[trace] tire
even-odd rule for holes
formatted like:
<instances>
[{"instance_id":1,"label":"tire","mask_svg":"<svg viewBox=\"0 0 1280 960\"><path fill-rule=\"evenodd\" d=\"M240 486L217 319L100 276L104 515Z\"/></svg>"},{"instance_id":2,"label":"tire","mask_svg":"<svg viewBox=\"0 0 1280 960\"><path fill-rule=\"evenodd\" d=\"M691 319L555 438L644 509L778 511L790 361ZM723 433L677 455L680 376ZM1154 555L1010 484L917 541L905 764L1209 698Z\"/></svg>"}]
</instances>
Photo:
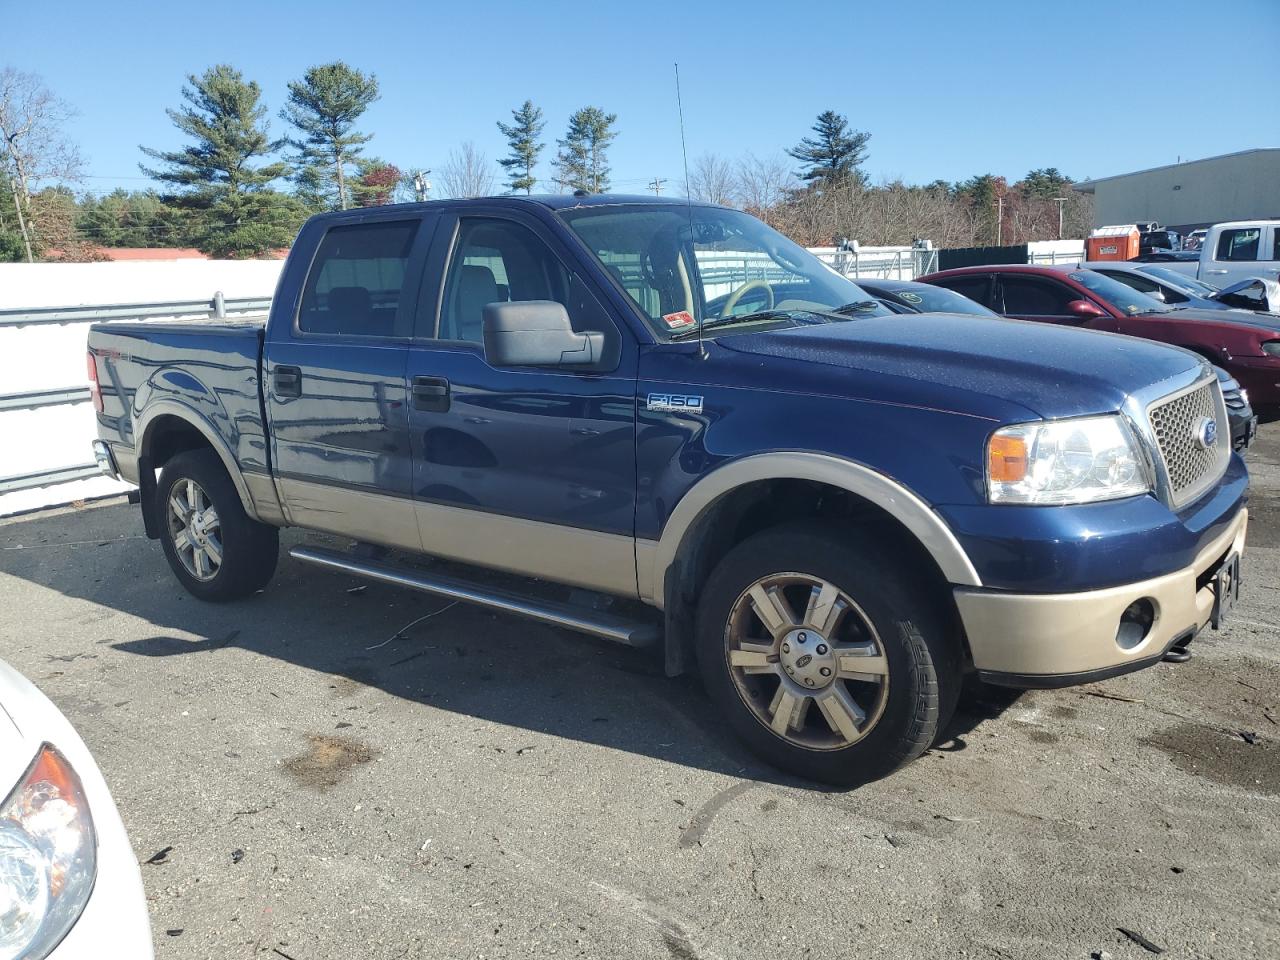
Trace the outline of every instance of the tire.
<instances>
[{"instance_id":1,"label":"tire","mask_svg":"<svg viewBox=\"0 0 1280 960\"><path fill-rule=\"evenodd\" d=\"M253 520L245 513L239 496L219 457L210 449L178 453L164 465L157 485L155 507L163 550L171 568L186 590L201 600L218 602L243 598L263 588L270 580L277 564L279 544L277 529Z\"/></svg>"},{"instance_id":2,"label":"tire","mask_svg":"<svg viewBox=\"0 0 1280 960\"><path fill-rule=\"evenodd\" d=\"M952 620L938 600L932 578L921 578L917 564L861 533L807 523L770 529L739 543L721 561L706 581L698 604L696 642L700 670L709 693L739 737L759 756L788 772L825 783L849 787L884 777L923 753L950 721L961 687L961 642Z\"/></svg>"}]
</instances>

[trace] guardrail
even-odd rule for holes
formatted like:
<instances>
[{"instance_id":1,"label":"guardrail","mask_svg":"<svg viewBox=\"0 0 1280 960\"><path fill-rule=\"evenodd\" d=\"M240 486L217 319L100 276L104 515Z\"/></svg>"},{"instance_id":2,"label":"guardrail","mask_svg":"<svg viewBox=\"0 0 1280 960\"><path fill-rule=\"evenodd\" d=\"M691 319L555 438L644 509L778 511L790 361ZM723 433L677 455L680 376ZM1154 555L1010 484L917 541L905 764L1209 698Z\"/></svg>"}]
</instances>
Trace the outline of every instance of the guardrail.
<instances>
[{"instance_id":1,"label":"guardrail","mask_svg":"<svg viewBox=\"0 0 1280 960\"><path fill-rule=\"evenodd\" d=\"M232 313L254 313L268 311L271 301L271 297L226 298L218 291L210 300L167 301L133 304L23 308L0 308L0 327L42 324L62 324L134 319L152 319L162 317L187 317L203 315L207 317L222 318Z\"/></svg>"},{"instance_id":2,"label":"guardrail","mask_svg":"<svg viewBox=\"0 0 1280 960\"><path fill-rule=\"evenodd\" d=\"M163 301L143 303L75 306L0 308L0 328L72 324L166 318L217 318L266 312L270 308L271 297L247 297L227 298L219 290L211 299ZM0 413L31 410L90 401L90 393L86 384L0 394ZM80 463L12 476L0 476L0 494L15 492L95 477L101 473L95 463Z\"/></svg>"}]
</instances>

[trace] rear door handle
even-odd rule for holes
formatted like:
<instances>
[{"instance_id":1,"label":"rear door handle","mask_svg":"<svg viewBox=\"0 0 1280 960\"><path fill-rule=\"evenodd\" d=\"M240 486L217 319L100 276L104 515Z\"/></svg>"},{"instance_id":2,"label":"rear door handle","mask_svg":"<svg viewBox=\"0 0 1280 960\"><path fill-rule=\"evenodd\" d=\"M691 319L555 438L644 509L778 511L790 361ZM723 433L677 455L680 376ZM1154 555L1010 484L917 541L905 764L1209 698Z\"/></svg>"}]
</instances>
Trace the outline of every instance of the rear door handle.
<instances>
[{"instance_id":1,"label":"rear door handle","mask_svg":"<svg viewBox=\"0 0 1280 960\"><path fill-rule=\"evenodd\" d=\"M413 378L411 388L413 406L415 409L434 412L448 412L450 405L450 387L447 379L438 377L419 376Z\"/></svg>"},{"instance_id":2,"label":"rear door handle","mask_svg":"<svg viewBox=\"0 0 1280 960\"><path fill-rule=\"evenodd\" d=\"M295 366L282 365L274 367L273 378L273 385L276 396L283 398L297 398L301 396L302 377L300 368Z\"/></svg>"}]
</instances>

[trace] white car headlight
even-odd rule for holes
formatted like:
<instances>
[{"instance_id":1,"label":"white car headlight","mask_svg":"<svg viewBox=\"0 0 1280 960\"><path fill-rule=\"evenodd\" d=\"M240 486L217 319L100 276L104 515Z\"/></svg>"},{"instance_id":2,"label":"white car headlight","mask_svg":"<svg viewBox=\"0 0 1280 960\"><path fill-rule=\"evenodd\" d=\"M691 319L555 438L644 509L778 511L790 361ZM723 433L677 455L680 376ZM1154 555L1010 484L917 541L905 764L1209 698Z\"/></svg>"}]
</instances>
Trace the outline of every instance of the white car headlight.
<instances>
[{"instance_id":1,"label":"white car headlight","mask_svg":"<svg viewBox=\"0 0 1280 960\"><path fill-rule=\"evenodd\" d=\"M79 918L92 892L96 874L96 835L80 779L63 756L52 745L44 744L26 773L0 807L0 960L42 960L56 947Z\"/></svg>"},{"instance_id":2,"label":"white car headlight","mask_svg":"<svg viewBox=\"0 0 1280 960\"><path fill-rule=\"evenodd\" d=\"M1117 414L1097 417L1045 421L1009 426L996 431L988 441L987 472L988 499L993 503L1024 504L1071 504L1116 499L1147 493L1152 489L1152 481L1139 445L1128 423Z\"/></svg>"}]
</instances>

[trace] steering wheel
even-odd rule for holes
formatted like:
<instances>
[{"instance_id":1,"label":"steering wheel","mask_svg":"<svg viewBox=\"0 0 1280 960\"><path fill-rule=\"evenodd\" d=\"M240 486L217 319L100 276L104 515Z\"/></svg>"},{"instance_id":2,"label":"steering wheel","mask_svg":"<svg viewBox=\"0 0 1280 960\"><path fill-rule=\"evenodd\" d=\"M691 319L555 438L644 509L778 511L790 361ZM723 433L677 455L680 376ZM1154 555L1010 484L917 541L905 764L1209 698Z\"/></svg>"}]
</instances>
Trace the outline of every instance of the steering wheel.
<instances>
[{"instance_id":1,"label":"steering wheel","mask_svg":"<svg viewBox=\"0 0 1280 960\"><path fill-rule=\"evenodd\" d=\"M763 289L766 295L767 303L767 309L772 309L775 305L774 291L768 282L762 279L753 279L746 282L731 292L726 299L719 316L726 317L730 315L733 309L745 294L754 289Z\"/></svg>"}]
</instances>

